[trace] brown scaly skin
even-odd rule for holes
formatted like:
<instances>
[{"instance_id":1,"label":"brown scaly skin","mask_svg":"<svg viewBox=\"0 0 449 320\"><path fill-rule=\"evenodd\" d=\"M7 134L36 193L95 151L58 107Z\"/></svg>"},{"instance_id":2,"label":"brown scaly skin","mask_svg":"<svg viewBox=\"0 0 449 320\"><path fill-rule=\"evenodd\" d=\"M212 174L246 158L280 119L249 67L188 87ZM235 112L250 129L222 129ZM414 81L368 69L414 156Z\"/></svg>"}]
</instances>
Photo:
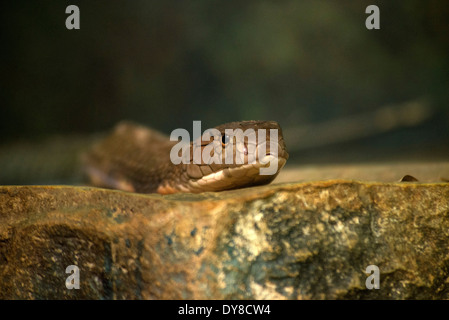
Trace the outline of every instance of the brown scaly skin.
<instances>
[{"instance_id":1,"label":"brown scaly skin","mask_svg":"<svg viewBox=\"0 0 449 320\"><path fill-rule=\"evenodd\" d=\"M219 191L239 188L270 183L276 177L288 158L280 127L275 121L243 121L224 124L216 127L223 135L225 129L234 129L239 128L244 131L249 128L258 129L267 129L267 153L277 154L280 160L276 174L260 176L257 163L248 169L240 164L224 164L224 159L221 164L184 164L174 165L170 159L170 151L179 141L170 141L168 137L156 131L142 126L127 122L120 123L110 135L96 145L83 157L85 170L93 185L127 191L143 193L151 193L155 192L166 194L180 192L192 192ZM278 129L278 150L269 152L269 129ZM203 179L206 175L222 172L211 180ZM213 140L200 142L203 148ZM192 142L190 148L191 160L193 156ZM245 161L249 161L246 156Z\"/></svg>"}]
</instances>

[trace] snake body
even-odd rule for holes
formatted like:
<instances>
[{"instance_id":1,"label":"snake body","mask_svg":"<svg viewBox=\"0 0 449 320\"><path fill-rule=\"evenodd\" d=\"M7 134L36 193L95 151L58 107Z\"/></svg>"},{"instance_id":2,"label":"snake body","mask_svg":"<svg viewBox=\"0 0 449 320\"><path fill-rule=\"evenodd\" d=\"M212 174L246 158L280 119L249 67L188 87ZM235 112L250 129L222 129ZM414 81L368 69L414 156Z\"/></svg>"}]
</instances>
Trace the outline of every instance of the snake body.
<instances>
[{"instance_id":1,"label":"snake body","mask_svg":"<svg viewBox=\"0 0 449 320\"><path fill-rule=\"evenodd\" d=\"M219 191L246 187L270 183L274 179L285 164L288 158L288 154L284 143L281 129L278 123L273 121L243 121L229 123L214 127L225 136L225 129L240 129L244 131L250 128L255 130L266 129L267 134L265 146L267 157L278 157L276 173L271 175L261 175L259 169L267 165L257 157L256 161L251 163L246 155L244 162L240 164L217 163L187 163L173 164L170 158L170 151L178 142L172 141L166 136L159 132L134 123L122 122L114 129L112 133L97 144L83 156L85 170L93 185L141 193L150 193L157 192L163 194L168 194L180 192L189 192L196 193L210 191ZM278 129L278 134L274 150L270 150L269 129ZM193 141L189 146L191 150L191 160L193 155ZM202 148L211 141L201 141ZM257 149L262 145L258 144ZM244 143L244 148L248 147ZM223 151L225 146L223 142Z\"/></svg>"}]
</instances>

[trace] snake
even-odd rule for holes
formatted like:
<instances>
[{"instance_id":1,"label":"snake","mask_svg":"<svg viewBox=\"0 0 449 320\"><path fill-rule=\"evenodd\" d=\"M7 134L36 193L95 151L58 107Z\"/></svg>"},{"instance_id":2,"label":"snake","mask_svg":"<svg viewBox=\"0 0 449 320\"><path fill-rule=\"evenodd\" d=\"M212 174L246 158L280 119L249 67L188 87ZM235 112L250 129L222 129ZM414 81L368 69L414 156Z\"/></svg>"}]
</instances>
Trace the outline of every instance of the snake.
<instances>
[{"instance_id":1,"label":"snake","mask_svg":"<svg viewBox=\"0 0 449 320\"><path fill-rule=\"evenodd\" d=\"M172 141L167 135L143 125L128 121L122 121L104 138L93 146L82 157L84 171L92 186L116 189L128 192L170 194L183 192L194 193L223 191L267 184L273 181L285 164L289 156L285 144L281 128L276 121L260 121L252 120L227 123L214 127L222 135L220 144L222 161L210 162L203 161L174 164L170 157L170 151L179 141ZM233 161L229 164L224 161L225 149L228 143L232 143L231 147L234 152L239 145L235 140L230 142L225 129L240 129L244 132L248 129L253 129L256 133L260 129L265 129L266 139L257 139L252 162L248 154L248 139L241 142L245 155L243 161ZM266 167L270 157L277 157L277 167L274 174L266 175L260 174L260 169ZM212 140L204 140L203 134L200 138L199 145L202 151ZM271 129L277 130L277 141L271 141L269 133ZM191 140L189 144L190 152L191 160L195 141ZM265 150L265 154L259 155L258 149Z\"/></svg>"}]
</instances>

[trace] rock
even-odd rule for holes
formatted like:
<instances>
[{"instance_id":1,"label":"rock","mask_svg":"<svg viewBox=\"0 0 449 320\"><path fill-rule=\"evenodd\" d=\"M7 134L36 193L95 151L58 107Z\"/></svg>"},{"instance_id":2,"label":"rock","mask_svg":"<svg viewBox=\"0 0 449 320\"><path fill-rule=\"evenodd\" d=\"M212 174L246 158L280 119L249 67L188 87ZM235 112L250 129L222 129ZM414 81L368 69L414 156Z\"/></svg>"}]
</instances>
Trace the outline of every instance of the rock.
<instances>
[{"instance_id":1,"label":"rock","mask_svg":"<svg viewBox=\"0 0 449 320\"><path fill-rule=\"evenodd\" d=\"M51 187L28 186L0 187L0 299L449 299L449 184L428 184L412 182L392 183L368 183L340 180L327 181L272 185L218 193L170 195L142 195L96 188L55 186ZM365 281L370 274L364 272L370 264L380 269L380 289L366 289ZM67 289L65 283L67 277L66 268L71 265L79 267L80 289Z\"/></svg>"},{"instance_id":2,"label":"rock","mask_svg":"<svg viewBox=\"0 0 449 320\"><path fill-rule=\"evenodd\" d=\"M356 164L352 163L346 164L327 164L289 165L280 172L275 182L280 183L304 181L312 181L336 179L346 179L366 181L387 182L399 182L404 176L408 175L414 177L420 182L432 183L443 182L449 182L449 161L422 161L420 162L396 162L374 163L366 163Z\"/></svg>"}]
</instances>

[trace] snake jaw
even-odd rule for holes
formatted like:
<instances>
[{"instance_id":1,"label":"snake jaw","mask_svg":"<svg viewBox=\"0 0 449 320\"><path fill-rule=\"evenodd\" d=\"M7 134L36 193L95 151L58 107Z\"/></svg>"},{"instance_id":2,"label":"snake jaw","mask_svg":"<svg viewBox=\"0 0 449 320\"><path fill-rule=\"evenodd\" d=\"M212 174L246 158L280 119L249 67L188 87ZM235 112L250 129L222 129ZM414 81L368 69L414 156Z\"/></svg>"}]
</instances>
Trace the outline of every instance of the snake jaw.
<instances>
[{"instance_id":1,"label":"snake jaw","mask_svg":"<svg viewBox=\"0 0 449 320\"><path fill-rule=\"evenodd\" d=\"M188 179L181 188L190 192L219 191L246 187L267 184L273 181L284 166L289 156L284 143L281 129L276 122L252 121L243 121L243 122L227 124L216 127L223 135L227 134L225 130L228 128L249 129L253 129L252 136L253 140L244 138L236 139L232 146L231 150L233 153L233 164L226 164L226 151L224 145L219 148L218 152L222 161L219 163L213 163L187 164L185 169L187 173ZM259 143L254 142L257 136L254 132L259 132L258 129L265 129L266 137L263 136ZM276 140L272 141L271 129L278 130L276 135L274 136ZM211 141L201 141L201 145L204 146Z\"/></svg>"},{"instance_id":2,"label":"snake jaw","mask_svg":"<svg viewBox=\"0 0 449 320\"><path fill-rule=\"evenodd\" d=\"M273 181L284 166L286 164L287 158L279 157L277 160L277 168L275 173L271 175L261 175L259 169L269 167L274 156L268 155L263 158L263 160L253 164L246 164L236 167L228 167L205 176L199 179L191 180L187 181L187 188L189 191L194 193L208 191L219 191L253 186L267 184Z\"/></svg>"}]
</instances>

